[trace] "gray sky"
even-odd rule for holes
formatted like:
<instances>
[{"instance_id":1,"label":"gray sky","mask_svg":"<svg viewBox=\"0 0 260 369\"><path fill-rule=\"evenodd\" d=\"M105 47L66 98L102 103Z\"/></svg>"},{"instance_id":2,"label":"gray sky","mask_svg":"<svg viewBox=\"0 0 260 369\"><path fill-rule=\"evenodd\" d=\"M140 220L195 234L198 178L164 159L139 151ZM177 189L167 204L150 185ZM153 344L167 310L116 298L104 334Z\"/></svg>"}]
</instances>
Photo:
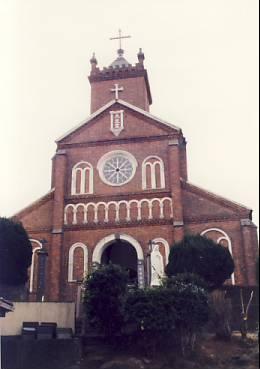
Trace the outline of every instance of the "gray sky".
<instances>
[{"instance_id":1,"label":"gray sky","mask_svg":"<svg viewBox=\"0 0 260 369\"><path fill-rule=\"evenodd\" d=\"M182 128L188 141L189 181L254 209L254 221L258 224L258 48L258 0L133 0L129 1L51 0L0 0L0 42L1 48L0 71L1 84L0 89L1 124L0 147L1 168L0 215L10 216L50 190L51 158L56 150L54 140L89 115L90 89L87 77L90 70L89 60L94 50L100 66L108 66L115 58L118 45L115 41L109 41L109 37L116 35L119 27L127 34L131 34L132 38L124 42L125 55L129 62L135 63L139 47L143 48L146 57L145 64L148 70L153 98L152 113Z\"/></svg>"}]
</instances>

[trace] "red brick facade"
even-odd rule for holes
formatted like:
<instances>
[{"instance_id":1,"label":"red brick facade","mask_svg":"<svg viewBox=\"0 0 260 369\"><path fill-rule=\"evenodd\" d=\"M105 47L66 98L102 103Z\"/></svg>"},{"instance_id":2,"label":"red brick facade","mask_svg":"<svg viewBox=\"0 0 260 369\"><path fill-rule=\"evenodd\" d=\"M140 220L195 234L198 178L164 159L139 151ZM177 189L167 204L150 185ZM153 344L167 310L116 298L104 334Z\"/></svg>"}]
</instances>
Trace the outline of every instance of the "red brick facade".
<instances>
[{"instance_id":1,"label":"red brick facade","mask_svg":"<svg viewBox=\"0 0 260 369\"><path fill-rule=\"evenodd\" d=\"M47 265L46 298L52 301L66 301L75 300L79 282L87 272L92 271L93 263L99 262L110 245L120 241L121 248L128 244L135 248L136 254L138 281L140 287L146 283L150 240L159 246L159 250L164 266L167 262L169 247L188 233L204 234L231 249L236 266L233 282L240 285L255 285L255 263L258 250L257 231L251 220L252 210L194 186L188 182L186 152L186 142L181 129L150 115L149 106L152 101L147 73L143 65L143 57L139 55L139 62L134 66L127 65L113 66L100 71L95 59L91 59L92 69L89 79L91 84L91 116L87 121L69 132L57 141L57 151L53 160L52 189L47 195L16 215L23 223L29 234L34 248L40 248L42 238L47 241L46 247L49 254ZM31 295L33 300L37 287L37 256L35 252L33 271L30 286ZM118 89L118 96L110 89Z\"/></svg>"}]
</instances>

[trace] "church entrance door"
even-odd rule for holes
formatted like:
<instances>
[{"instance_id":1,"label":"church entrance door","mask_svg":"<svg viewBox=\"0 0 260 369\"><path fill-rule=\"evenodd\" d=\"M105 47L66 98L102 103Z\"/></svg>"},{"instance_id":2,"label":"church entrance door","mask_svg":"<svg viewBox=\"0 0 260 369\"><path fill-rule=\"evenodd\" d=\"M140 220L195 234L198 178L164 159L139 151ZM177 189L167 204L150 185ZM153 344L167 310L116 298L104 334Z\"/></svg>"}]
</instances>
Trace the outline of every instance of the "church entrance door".
<instances>
[{"instance_id":1,"label":"church entrance door","mask_svg":"<svg viewBox=\"0 0 260 369\"><path fill-rule=\"evenodd\" d=\"M108 264L110 263L121 266L123 270L127 271L129 280L129 285L134 286L138 286L138 269L137 271L138 263L138 258L136 250L129 242L122 240L116 240L107 246L102 255L101 260L101 264Z\"/></svg>"},{"instance_id":2,"label":"church entrance door","mask_svg":"<svg viewBox=\"0 0 260 369\"><path fill-rule=\"evenodd\" d=\"M93 265L100 264L104 264L113 263L119 265L123 268L128 271L129 275L129 280L137 284L139 288L145 288L144 261L144 255L142 247L140 243L135 239L131 236L126 234L112 234L100 240L97 244L94 250L92 259Z\"/></svg>"}]
</instances>

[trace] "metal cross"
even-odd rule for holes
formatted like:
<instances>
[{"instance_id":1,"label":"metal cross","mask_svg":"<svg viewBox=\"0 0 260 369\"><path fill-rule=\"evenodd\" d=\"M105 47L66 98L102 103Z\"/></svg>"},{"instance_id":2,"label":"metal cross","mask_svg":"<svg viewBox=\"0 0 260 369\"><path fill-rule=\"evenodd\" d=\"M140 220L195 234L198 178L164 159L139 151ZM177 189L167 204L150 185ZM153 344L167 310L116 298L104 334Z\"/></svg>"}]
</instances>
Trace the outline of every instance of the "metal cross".
<instances>
[{"instance_id":1,"label":"metal cross","mask_svg":"<svg viewBox=\"0 0 260 369\"><path fill-rule=\"evenodd\" d=\"M112 40L119 40L119 48L121 51L122 47L122 39L129 38L131 38L131 36L122 36L122 32L120 28L119 31L119 36L117 37L113 37L109 39Z\"/></svg>"},{"instance_id":2,"label":"metal cross","mask_svg":"<svg viewBox=\"0 0 260 369\"><path fill-rule=\"evenodd\" d=\"M117 84L113 85L116 87L112 89L110 89L111 92L115 92L115 99L118 100L119 98L119 92L123 91L124 89L123 87L119 87L119 85Z\"/></svg>"}]
</instances>

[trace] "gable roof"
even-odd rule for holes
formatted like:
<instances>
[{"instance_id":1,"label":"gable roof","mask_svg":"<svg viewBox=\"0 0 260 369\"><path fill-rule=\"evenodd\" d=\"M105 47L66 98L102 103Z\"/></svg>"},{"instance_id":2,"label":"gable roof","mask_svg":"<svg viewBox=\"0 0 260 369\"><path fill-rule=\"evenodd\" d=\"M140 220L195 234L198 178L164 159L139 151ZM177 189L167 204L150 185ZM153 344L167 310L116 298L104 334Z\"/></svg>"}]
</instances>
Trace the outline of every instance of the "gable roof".
<instances>
[{"instance_id":1,"label":"gable roof","mask_svg":"<svg viewBox=\"0 0 260 369\"><path fill-rule=\"evenodd\" d=\"M153 115L146 111L131 104L120 99L116 100L114 99L99 109L87 118L87 119L80 123L60 137L54 142L58 143L70 135L89 123L95 118L101 114L107 109L114 105L116 103L118 103L125 107L138 113L159 123L167 127L177 131L181 132L181 129L178 127Z\"/></svg>"},{"instance_id":2,"label":"gable roof","mask_svg":"<svg viewBox=\"0 0 260 369\"><path fill-rule=\"evenodd\" d=\"M36 209L44 204L48 201L53 199L54 195L55 188L52 188L49 192L37 200L27 206L13 215L12 218L20 218L27 214L28 213Z\"/></svg>"},{"instance_id":3,"label":"gable roof","mask_svg":"<svg viewBox=\"0 0 260 369\"><path fill-rule=\"evenodd\" d=\"M243 205L233 201L225 198L195 185L190 182L186 181L182 179L181 184L183 189L191 192L199 196L205 197L209 200L231 209L236 212L243 212L247 213L248 216L251 216L252 212L253 211L249 208Z\"/></svg>"}]
</instances>

